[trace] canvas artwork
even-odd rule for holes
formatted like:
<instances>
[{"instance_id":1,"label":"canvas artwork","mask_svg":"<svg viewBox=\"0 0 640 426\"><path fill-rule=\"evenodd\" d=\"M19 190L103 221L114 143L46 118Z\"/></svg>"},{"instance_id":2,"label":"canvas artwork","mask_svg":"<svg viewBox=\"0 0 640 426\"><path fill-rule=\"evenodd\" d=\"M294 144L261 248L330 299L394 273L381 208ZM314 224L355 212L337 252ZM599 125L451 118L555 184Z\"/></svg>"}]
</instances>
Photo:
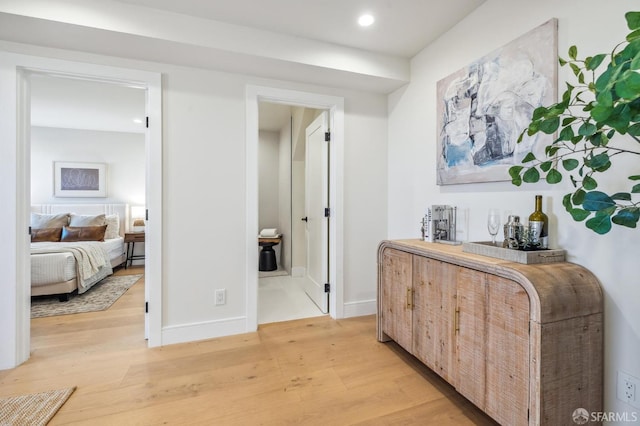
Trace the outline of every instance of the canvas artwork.
<instances>
[{"instance_id":1,"label":"canvas artwork","mask_svg":"<svg viewBox=\"0 0 640 426\"><path fill-rule=\"evenodd\" d=\"M54 162L54 180L55 184L54 193L55 197L106 197L106 165L101 163Z\"/></svg>"},{"instance_id":2,"label":"canvas artwork","mask_svg":"<svg viewBox=\"0 0 640 426\"><path fill-rule=\"evenodd\" d=\"M437 185L511 180L508 171L509 167L520 163L525 154L538 146L542 147L551 141L552 135L535 135L524 139L522 143L516 144L521 131L526 128L536 107L557 102L557 19L552 19L508 44L438 82L437 87L437 156Z\"/></svg>"}]
</instances>

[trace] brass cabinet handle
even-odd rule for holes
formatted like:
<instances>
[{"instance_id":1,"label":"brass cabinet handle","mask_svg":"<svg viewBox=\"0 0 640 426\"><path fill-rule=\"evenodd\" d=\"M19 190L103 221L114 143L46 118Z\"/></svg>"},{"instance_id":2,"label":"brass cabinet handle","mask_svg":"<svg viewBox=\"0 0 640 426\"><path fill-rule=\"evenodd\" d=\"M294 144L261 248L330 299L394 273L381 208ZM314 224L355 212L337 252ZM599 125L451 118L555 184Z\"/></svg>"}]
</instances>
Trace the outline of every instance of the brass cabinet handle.
<instances>
[{"instance_id":1,"label":"brass cabinet handle","mask_svg":"<svg viewBox=\"0 0 640 426\"><path fill-rule=\"evenodd\" d=\"M413 290L411 287L407 287L406 301L406 305L407 309L413 309Z\"/></svg>"},{"instance_id":2,"label":"brass cabinet handle","mask_svg":"<svg viewBox=\"0 0 640 426\"><path fill-rule=\"evenodd\" d=\"M456 335L459 331L459 317L460 311L459 307L456 307L454 314L454 328Z\"/></svg>"}]
</instances>

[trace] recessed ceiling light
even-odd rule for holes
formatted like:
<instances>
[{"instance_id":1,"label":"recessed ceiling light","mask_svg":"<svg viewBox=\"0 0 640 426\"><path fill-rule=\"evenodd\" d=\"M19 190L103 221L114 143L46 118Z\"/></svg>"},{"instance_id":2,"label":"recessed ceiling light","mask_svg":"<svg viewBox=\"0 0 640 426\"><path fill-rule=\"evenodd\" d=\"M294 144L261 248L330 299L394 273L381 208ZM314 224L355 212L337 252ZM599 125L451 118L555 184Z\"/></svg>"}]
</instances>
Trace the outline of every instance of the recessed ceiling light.
<instances>
[{"instance_id":1,"label":"recessed ceiling light","mask_svg":"<svg viewBox=\"0 0 640 426\"><path fill-rule=\"evenodd\" d=\"M375 22L375 18L372 15L368 14L363 14L365 15L361 15L358 19L358 24L361 26L366 27L371 25Z\"/></svg>"}]
</instances>

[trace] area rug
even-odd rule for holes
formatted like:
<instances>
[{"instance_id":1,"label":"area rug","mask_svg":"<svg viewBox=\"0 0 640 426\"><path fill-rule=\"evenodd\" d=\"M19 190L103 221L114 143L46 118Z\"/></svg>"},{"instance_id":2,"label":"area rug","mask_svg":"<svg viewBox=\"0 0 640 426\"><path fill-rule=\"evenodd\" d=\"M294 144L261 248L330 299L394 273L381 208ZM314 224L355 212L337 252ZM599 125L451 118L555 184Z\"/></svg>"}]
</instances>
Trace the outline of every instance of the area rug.
<instances>
[{"instance_id":1,"label":"area rug","mask_svg":"<svg viewBox=\"0 0 640 426\"><path fill-rule=\"evenodd\" d=\"M131 275L109 276L104 279L84 293L80 295L73 293L68 302L60 302L57 296L40 296L32 298L31 305L31 318L54 316L88 312L99 311L107 309L123 294L143 276L142 274Z\"/></svg>"},{"instance_id":2,"label":"area rug","mask_svg":"<svg viewBox=\"0 0 640 426\"><path fill-rule=\"evenodd\" d=\"M23 426L43 426L47 424L75 390L76 386L66 389L56 390L33 394L10 397L4 397L0 398L0 425Z\"/></svg>"}]
</instances>

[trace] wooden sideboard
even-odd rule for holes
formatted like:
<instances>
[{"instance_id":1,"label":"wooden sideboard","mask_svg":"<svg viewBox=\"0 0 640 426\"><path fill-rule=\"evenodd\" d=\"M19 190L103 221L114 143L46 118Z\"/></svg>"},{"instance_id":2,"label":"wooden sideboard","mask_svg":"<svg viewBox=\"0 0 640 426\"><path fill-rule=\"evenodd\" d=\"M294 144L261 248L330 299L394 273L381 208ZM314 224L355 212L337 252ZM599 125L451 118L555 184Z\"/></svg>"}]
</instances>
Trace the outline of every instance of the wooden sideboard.
<instances>
[{"instance_id":1,"label":"wooden sideboard","mask_svg":"<svg viewBox=\"0 0 640 426\"><path fill-rule=\"evenodd\" d=\"M574 409L583 408L590 412L603 411L603 297L601 287L596 277L584 267L566 262L526 265L463 252L461 247L413 240L382 241L378 253L378 311L377 326L378 340L382 342L393 340L455 387L457 391L502 425L571 425Z\"/></svg>"}]
</instances>

